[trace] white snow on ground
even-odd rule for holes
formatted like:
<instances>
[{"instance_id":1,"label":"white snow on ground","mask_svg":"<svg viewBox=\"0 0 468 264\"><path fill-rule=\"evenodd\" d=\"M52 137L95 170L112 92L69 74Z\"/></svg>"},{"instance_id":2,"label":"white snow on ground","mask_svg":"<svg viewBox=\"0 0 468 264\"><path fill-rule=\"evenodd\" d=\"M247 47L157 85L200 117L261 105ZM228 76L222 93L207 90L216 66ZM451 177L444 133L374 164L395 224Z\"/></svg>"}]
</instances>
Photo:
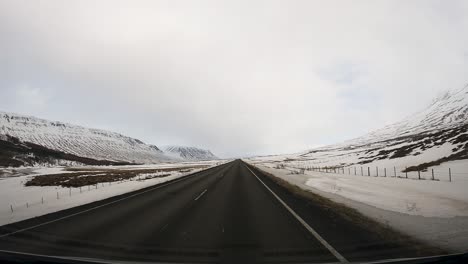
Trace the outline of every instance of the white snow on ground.
<instances>
[{"instance_id":1,"label":"white snow on ground","mask_svg":"<svg viewBox=\"0 0 468 264\"><path fill-rule=\"evenodd\" d=\"M120 182L102 183L92 186L85 186L81 188L68 188L47 186L43 187L31 186L27 187L23 184L30 178L38 175L54 173L64 173L63 168L26 168L32 170L31 174L26 176L11 177L0 179L0 225L3 225L62 210L96 201L159 184L188 175L201 170L202 169L194 169L189 172L184 172L172 171L170 176L158 178L150 178L158 175L154 174L143 174L132 179ZM192 165L209 165L210 167L226 162L224 161L208 162L186 163L174 164L150 165L115 167L119 169L166 168L183 168ZM113 168L110 166L102 166L96 168Z\"/></svg>"},{"instance_id":2,"label":"white snow on ground","mask_svg":"<svg viewBox=\"0 0 468 264\"><path fill-rule=\"evenodd\" d=\"M468 178L460 178L454 182L377 177L359 176L311 171L307 171L303 174L292 174L298 169L292 168L277 169L275 163L258 163L248 162L261 169L287 181L301 188L315 193L358 210L365 215L403 232L435 245L454 251L468 251ZM456 164L447 164L447 166L456 166Z\"/></svg>"}]
</instances>

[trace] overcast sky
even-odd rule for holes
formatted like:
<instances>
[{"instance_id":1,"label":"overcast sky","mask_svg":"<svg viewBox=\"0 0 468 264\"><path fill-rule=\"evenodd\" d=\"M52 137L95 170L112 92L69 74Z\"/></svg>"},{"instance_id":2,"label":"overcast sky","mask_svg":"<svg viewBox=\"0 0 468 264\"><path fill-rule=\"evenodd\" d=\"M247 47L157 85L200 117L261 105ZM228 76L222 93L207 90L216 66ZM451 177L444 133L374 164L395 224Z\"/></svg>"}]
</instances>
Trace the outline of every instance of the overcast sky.
<instances>
[{"instance_id":1,"label":"overcast sky","mask_svg":"<svg viewBox=\"0 0 468 264\"><path fill-rule=\"evenodd\" d=\"M423 108L445 89L460 88L468 82L468 1L275 1L271 0L259 1L173 1L38 1L0 0L0 111L14 112L115 131L157 145L177 144L207 148L222 157L295 152L352 138L389 124Z\"/></svg>"}]
</instances>

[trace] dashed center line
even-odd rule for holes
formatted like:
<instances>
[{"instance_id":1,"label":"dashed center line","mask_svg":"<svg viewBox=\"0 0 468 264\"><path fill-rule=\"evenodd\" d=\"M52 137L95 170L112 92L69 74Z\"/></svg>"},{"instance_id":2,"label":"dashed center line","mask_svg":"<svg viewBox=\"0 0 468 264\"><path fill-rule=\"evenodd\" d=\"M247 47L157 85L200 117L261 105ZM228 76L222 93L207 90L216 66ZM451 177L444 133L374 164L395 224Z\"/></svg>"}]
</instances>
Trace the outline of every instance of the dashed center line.
<instances>
[{"instance_id":1,"label":"dashed center line","mask_svg":"<svg viewBox=\"0 0 468 264\"><path fill-rule=\"evenodd\" d=\"M206 189L194 199L196 201L204 195L207 191L207 189Z\"/></svg>"}]
</instances>

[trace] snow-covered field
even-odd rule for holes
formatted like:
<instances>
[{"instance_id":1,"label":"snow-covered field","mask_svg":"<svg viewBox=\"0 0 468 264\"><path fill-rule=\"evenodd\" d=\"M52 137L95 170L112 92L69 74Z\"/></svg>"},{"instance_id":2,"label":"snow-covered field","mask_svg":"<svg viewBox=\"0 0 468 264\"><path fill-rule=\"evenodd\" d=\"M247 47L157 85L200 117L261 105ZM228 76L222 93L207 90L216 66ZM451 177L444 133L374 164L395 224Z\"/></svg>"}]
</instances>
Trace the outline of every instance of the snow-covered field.
<instances>
[{"instance_id":1,"label":"snow-covered field","mask_svg":"<svg viewBox=\"0 0 468 264\"><path fill-rule=\"evenodd\" d=\"M182 177L189 174L202 170L203 169L193 169L189 172L185 172L184 168L196 165L206 165L212 167L227 161L207 161L205 162L198 162L170 163L154 165L124 166L120 166L80 167L80 169L93 169L97 168L102 169L148 169L179 168L183 171L171 171L169 176L155 178L151 178L156 175L142 174L129 180L119 182L103 183L91 186L85 186L81 188L66 188L55 186L33 186L25 187L25 182L32 177L40 175L58 173L67 173L64 167L60 168L24 168L16 169L19 175L26 172L30 174L29 175L6 177L8 178L0 178L0 225L3 225L54 212L100 200L158 184Z\"/></svg>"},{"instance_id":2,"label":"snow-covered field","mask_svg":"<svg viewBox=\"0 0 468 264\"><path fill-rule=\"evenodd\" d=\"M468 251L468 179L459 179L453 182L441 181L407 179L403 178L356 176L347 174L329 173L314 171L304 171L304 174L296 174L298 169L289 167L277 168L277 162L248 162L261 169L287 181L303 189L313 192L337 202L345 204L378 221L408 234L436 245L455 251Z\"/></svg>"}]
</instances>

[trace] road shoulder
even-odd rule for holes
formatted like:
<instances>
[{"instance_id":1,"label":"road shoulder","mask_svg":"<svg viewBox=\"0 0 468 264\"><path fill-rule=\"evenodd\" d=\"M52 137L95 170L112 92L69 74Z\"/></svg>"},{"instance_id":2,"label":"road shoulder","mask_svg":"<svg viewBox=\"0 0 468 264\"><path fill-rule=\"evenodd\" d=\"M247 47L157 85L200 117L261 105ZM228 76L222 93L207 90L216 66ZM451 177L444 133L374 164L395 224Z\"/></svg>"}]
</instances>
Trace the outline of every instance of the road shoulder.
<instances>
[{"instance_id":1,"label":"road shoulder","mask_svg":"<svg viewBox=\"0 0 468 264\"><path fill-rule=\"evenodd\" d=\"M432 244L419 238L407 234L385 222L380 221L369 216L359 210L340 201L338 201L329 196L325 196L320 193L301 187L282 178L277 176L261 167L253 166L254 169L261 172L261 174L267 177L273 182L286 189L294 195L310 202L315 205L317 205L330 214L331 218L339 218L352 223L362 229L377 235L383 241L391 241L399 246L408 250L418 256L440 255L447 254L449 251L441 247L437 244Z\"/></svg>"}]
</instances>

